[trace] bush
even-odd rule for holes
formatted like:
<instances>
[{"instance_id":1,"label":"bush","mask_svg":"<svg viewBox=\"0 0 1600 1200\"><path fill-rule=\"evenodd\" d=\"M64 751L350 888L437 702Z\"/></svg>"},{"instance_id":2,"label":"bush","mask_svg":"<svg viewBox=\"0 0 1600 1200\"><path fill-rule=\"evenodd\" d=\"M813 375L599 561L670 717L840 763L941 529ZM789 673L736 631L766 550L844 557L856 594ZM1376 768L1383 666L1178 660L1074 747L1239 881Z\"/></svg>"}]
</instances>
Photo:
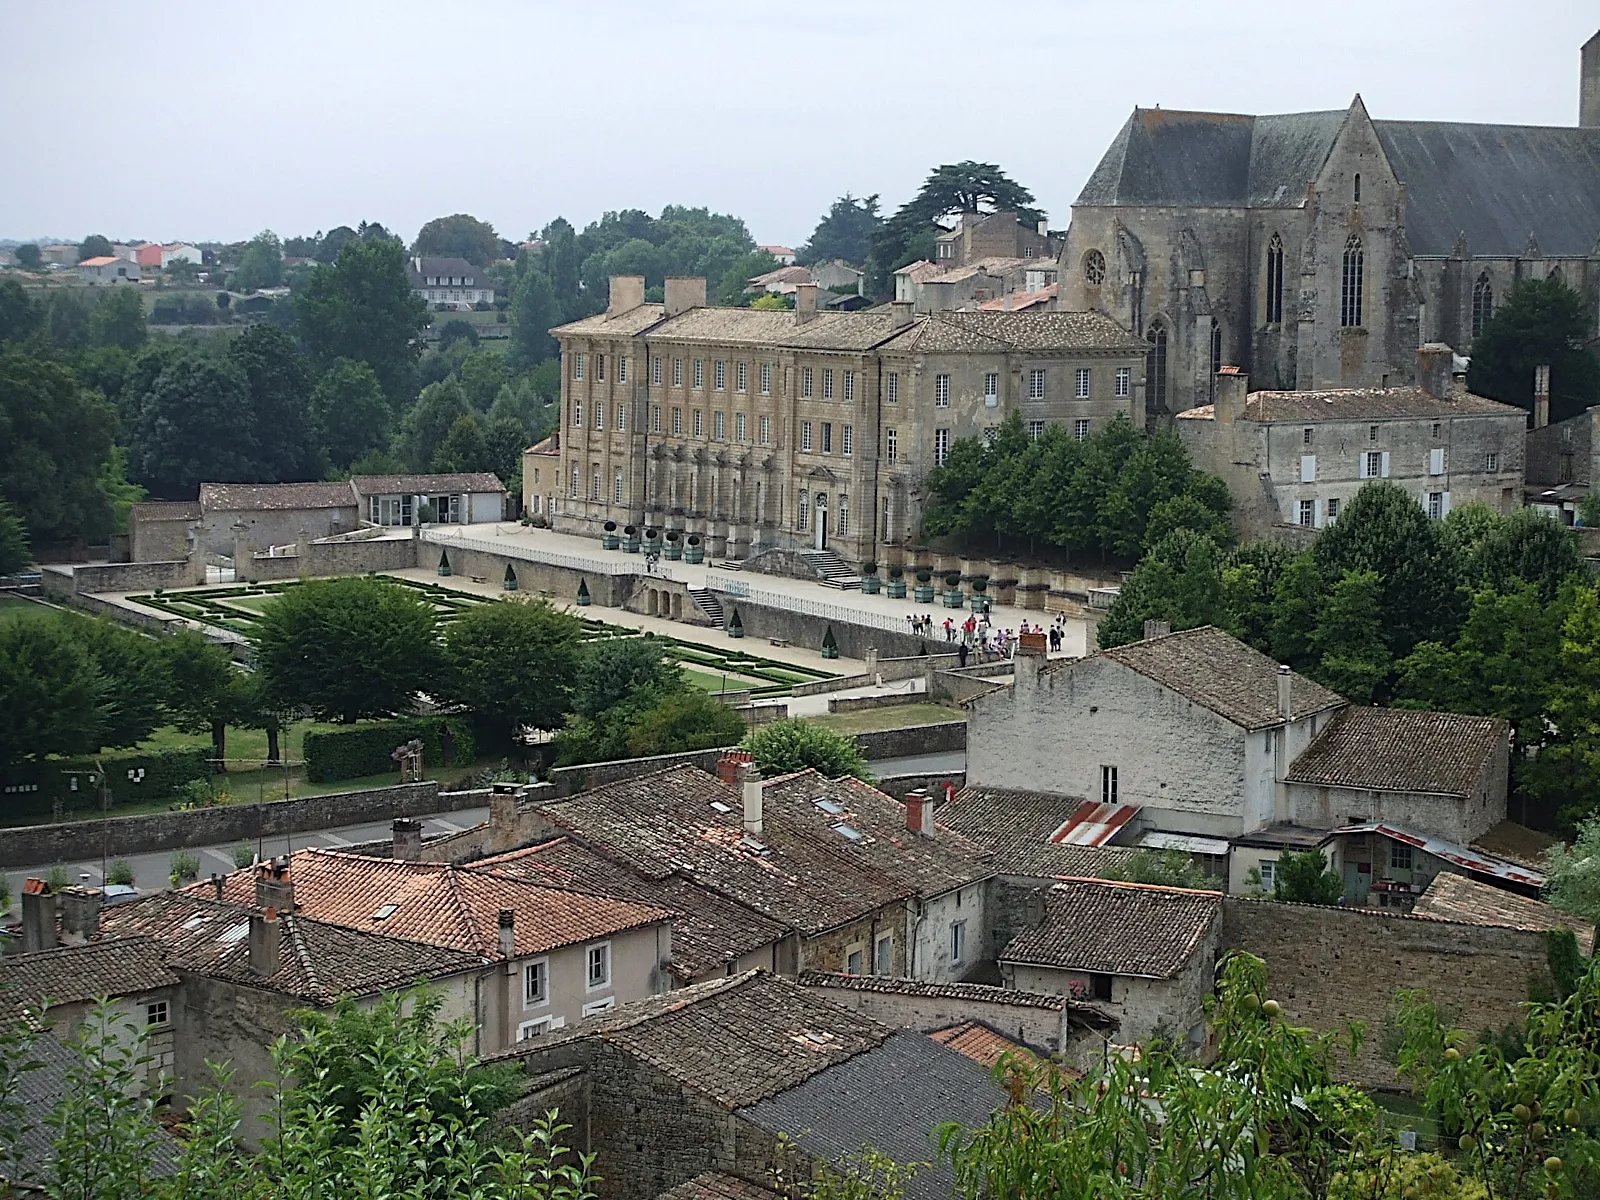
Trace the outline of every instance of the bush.
<instances>
[{"instance_id":1,"label":"bush","mask_svg":"<svg viewBox=\"0 0 1600 1200\"><path fill-rule=\"evenodd\" d=\"M48 890L52 895L71 885L71 878L65 866L59 864L49 868L45 875L44 881Z\"/></svg>"},{"instance_id":2,"label":"bush","mask_svg":"<svg viewBox=\"0 0 1600 1200\"><path fill-rule=\"evenodd\" d=\"M303 749L307 778L318 784L399 771L398 765L391 756L396 747L415 738L424 743L424 765L470 764L476 758L476 744L468 721L460 717L426 717L380 721L334 731L307 733ZM452 753L445 754L447 732Z\"/></svg>"},{"instance_id":3,"label":"bush","mask_svg":"<svg viewBox=\"0 0 1600 1200\"><path fill-rule=\"evenodd\" d=\"M66 811L97 809L101 804L100 784L89 784L87 776L103 766L110 784L112 805L138 801L171 799L190 780L206 778L210 772L210 746L145 752L135 751L109 752L94 756L52 758L0 767L0 815L11 817L52 813L58 799ZM78 788L73 791L71 771L76 773Z\"/></svg>"},{"instance_id":4,"label":"bush","mask_svg":"<svg viewBox=\"0 0 1600 1200\"><path fill-rule=\"evenodd\" d=\"M874 561L870 560L865 560L860 563L861 574L868 576L876 574L879 565Z\"/></svg>"},{"instance_id":5,"label":"bush","mask_svg":"<svg viewBox=\"0 0 1600 1200\"><path fill-rule=\"evenodd\" d=\"M951 571L944 576L944 580L946 587L953 590L959 587L961 580L961 576L959 572Z\"/></svg>"},{"instance_id":6,"label":"bush","mask_svg":"<svg viewBox=\"0 0 1600 1200\"><path fill-rule=\"evenodd\" d=\"M901 579L904 573L903 568L897 565L889 567L888 575L892 579Z\"/></svg>"},{"instance_id":7,"label":"bush","mask_svg":"<svg viewBox=\"0 0 1600 1200\"><path fill-rule=\"evenodd\" d=\"M130 863L122 858L112 862L105 877L107 884L114 885L132 886L135 882L135 873Z\"/></svg>"},{"instance_id":8,"label":"bush","mask_svg":"<svg viewBox=\"0 0 1600 1200\"><path fill-rule=\"evenodd\" d=\"M232 849L232 859L236 868L242 869L252 866L256 858L255 849L247 843L240 843Z\"/></svg>"},{"instance_id":9,"label":"bush","mask_svg":"<svg viewBox=\"0 0 1600 1200\"><path fill-rule=\"evenodd\" d=\"M180 886L187 881L193 881L198 877L200 862L197 856L187 850L180 850L171 857L169 879L174 887Z\"/></svg>"},{"instance_id":10,"label":"bush","mask_svg":"<svg viewBox=\"0 0 1600 1200\"><path fill-rule=\"evenodd\" d=\"M765 725L747 735L740 745L752 754L755 765L764 777L770 778L811 767L830 777L851 776L867 779L868 773L856 739L803 720L791 718Z\"/></svg>"}]
</instances>

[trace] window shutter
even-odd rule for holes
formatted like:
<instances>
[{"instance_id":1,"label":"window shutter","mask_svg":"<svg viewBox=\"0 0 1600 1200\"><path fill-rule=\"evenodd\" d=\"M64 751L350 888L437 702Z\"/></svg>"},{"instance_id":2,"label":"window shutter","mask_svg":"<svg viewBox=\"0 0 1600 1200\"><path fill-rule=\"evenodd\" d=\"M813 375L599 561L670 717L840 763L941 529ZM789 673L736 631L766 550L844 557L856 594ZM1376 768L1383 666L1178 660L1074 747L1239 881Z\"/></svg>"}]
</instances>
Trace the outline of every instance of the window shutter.
<instances>
[{"instance_id":1,"label":"window shutter","mask_svg":"<svg viewBox=\"0 0 1600 1200\"><path fill-rule=\"evenodd\" d=\"M1388 478L1390 474L1390 456L1389 452L1385 451L1381 453L1381 467L1380 476L1383 478Z\"/></svg>"},{"instance_id":2,"label":"window shutter","mask_svg":"<svg viewBox=\"0 0 1600 1200\"><path fill-rule=\"evenodd\" d=\"M1305 483L1314 482L1316 477L1316 455L1302 455L1300 461L1300 482Z\"/></svg>"},{"instance_id":3,"label":"window shutter","mask_svg":"<svg viewBox=\"0 0 1600 1200\"><path fill-rule=\"evenodd\" d=\"M1443 493L1441 516L1447 516L1451 510L1451 493L1447 491Z\"/></svg>"},{"instance_id":4,"label":"window shutter","mask_svg":"<svg viewBox=\"0 0 1600 1200\"><path fill-rule=\"evenodd\" d=\"M1441 447L1429 450L1429 474L1435 476L1444 474L1444 451Z\"/></svg>"}]
</instances>

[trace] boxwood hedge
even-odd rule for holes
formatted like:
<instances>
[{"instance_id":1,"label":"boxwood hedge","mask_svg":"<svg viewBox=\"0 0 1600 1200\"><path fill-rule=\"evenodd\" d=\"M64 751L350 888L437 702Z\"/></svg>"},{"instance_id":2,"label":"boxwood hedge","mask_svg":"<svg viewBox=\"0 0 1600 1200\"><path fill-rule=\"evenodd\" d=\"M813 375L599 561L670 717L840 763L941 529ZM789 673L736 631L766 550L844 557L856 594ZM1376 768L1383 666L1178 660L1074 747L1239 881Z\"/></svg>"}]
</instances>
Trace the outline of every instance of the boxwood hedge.
<instances>
[{"instance_id":1,"label":"boxwood hedge","mask_svg":"<svg viewBox=\"0 0 1600 1200\"><path fill-rule=\"evenodd\" d=\"M206 778L209 773L210 746L142 752L130 750L109 751L93 756L47 759L0 769L0 817L34 816L52 813L58 799L66 811L92 810L101 807L100 781L89 779L103 768L111 791L111 805L172 798L187 781Z\"/></svg>"},{"instance_id":2,"label":"boxwood hedge","mask_svg":"<svg viewBox=\"0 0 1600 1200\"><path fill-rule=\"evenodd\" d=\"M303 748L307 779L322 784L394 771L398 778L399 767L391 754L397 747L415 738L424 744L424 765L470 764L476 759L476 746L470 723L460 716L439 716L368 722L333 731L307 733Z\"/></svg>"}]
</instances>

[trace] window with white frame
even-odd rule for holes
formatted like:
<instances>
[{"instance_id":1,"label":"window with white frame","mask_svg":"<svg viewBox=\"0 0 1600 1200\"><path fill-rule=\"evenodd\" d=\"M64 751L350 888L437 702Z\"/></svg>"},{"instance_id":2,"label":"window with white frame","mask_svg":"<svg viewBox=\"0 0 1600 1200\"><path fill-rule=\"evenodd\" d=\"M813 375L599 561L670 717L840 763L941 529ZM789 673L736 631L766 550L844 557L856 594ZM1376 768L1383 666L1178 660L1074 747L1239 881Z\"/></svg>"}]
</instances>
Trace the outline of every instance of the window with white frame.
<instances>
[{"instance_id":1,"label":"window with white frame","mask_svg":"<svg viewBox=\"0 0 1600 1200\"><path fill-rule=\"evenodd\" d=\"M950 930L950 962L952 966L960 965L965 961L966 947L966 920L958 920L951 923Z\"/></svg>"},{"instance_id":2,"label":"window with white frame","mask_svg":"<svg viewBox=\"0 0 1600 1200\"><path fill-rule=\"evenodd\" d=\"M736 363L735 370L735 388L737 392L744 393L747 389L747 371L746 364L742 359Z\"/></svg>"},{"instance_id":3,"label":"window with white frame","mask_svg":"<svg viewBox=\"0 0 1600 1200\"><path fill-rule=\"evenodd\" d=\"M1101 765L1101 777L1102 803L1108 805L1116 805L1118 801L1118 768L1114 765Z\"/></svg>"},{"instance_id":4,"label":"window with white frame","mask_svg":"<svg viewBox=\"0 0 1600 1200\"><path fill-rule=\"evenodd\" d=\"M1089 368L1078 368L1075 372L1075 398L1084 399L1089 397L1091 373Z\"/></svg>"},{"instance_id":5,"label":"window with white frame","mask_svg":"<svg viewBox=\"0 0 1600 1200\"><path fill-rule=\"evenodd\" d=\"M1428 473L1432 476L1437 476L1445 473L1445 452L1443 448L1433 448L1429 450Z\"/></svg>"},{"instance_id":6,"label":"window with white frame","mask_svg":"<svg viewBox=\"0 0 1600 1200\"><path fill-rule=\"evenodd\" d=\"M771 363L762 362L759 368L759 390L761 395L769 395L771 391Z\"/></svg>"},{"instance_id":7,"label":"window with white frame","mask_svg":"<svg viewBox=\"0 0 1600 1200\"><path fill-rule=\"evenodd\" d=\"M950 430L946 428L938 428L935 432L935 466L943 466L948 456L950 436Z\"/></svg>"},{"instance_id":8,"label":"window with white frame","mask_svg":"<svg viewBox=\"0 0 1600 1200\"><path fill-rule=\"evenodd\" d=\"M1274 890L1275 884L1275 876L1276 860L1263 860L1257 865L1263 889L1270 892Z\"/></svg>"},{"instance_id":9,"label":"window with white frame","mask_svg":"<svg viewBox=\"0 0 1600 1200\"><path fill-rule=\"evenodd\" d=\"M853 453L853 426L849 424L843 424L841 431L841 454L845 456L851 456Z\"/></svg>"},{"instance_id":10,"label":"window with white frame","mask_svg":"<svg viewBox=\"0 0 1600 1200\"><path fill-rule=\"evenodd\" d=\"M999 376L997 372L986 372L984 379L984 400L987 407L998 407L998 388Z\"/></svg>"},{"instance_id":11,"label":"window with white frame","mask_svg":"<svg viewBox=\"0 0 1600 1200\"><path fill-rule=\"evenodd\" d=\"M1331 524L1337 519L1340 507L1340 499L1336 497L1331 497L1326 501L1325 520L1325 524Z\"/></svg>"},{"instance_id":12,"label":"window with white frame","mask_svg":"<svg viewBox=\"0 0 1600 1200\"><path fill-rule=\"evenodd\" d=\"M845 973L852 975L859 975L863 974L864 949L860 948L854 948L847 951L845 963Z\"/></svg>"},{"instance_id":13,"label":"window with white frame","mask_svg":"<svg viewBox=\"0 0 1600 1200\"><path fill-rule=\"evenodd\" d=\"M1043 436L1046 424L1043 420L1030 420L1028 423L1028 432L1031 439L1037 441Z\"/></svg>"},{"instance_id":14,"label":"window with white frame","mask_svg":"<svg viewBox=\"0 0 1600 1200\"><path fill-rule=\"evenodd\" d=\"M717 440L725 440L726 435L725 420L725 413L719 410L713 414L713 437Z\"/></svg>"},{"instance_id":15,"label":"window with white frame","mask_svg":"<svg viewBox=\"0 0 1600 1200\"><path fill-rule=\"evenodd\" d=\"M595 358L596 378L596 382L604 382L606 377L605 373L606 363L604 354L597 354Z\"/></svg>"},{"instance_id":16,"label":"window with white frame","mask_svg":"<svg viewBox=\"0 0 1600 1200\"><path fill-rule=\"evenodd\" d=\"M517 1027L517 1041L521 1042L544 1034L557 1027L556 1019L552 1017L541 1017L535 1019L519 1023Z\"/></svg>"},{"instance_id":17,"label":"window with white frame","mask_svg":"<svg viewBox=\"0 0 1600 1200\"><path fill-rule=\"evenodd\" d=\"M890 502L889 497L886 493L882 496L881 507L881 538L886 541L890 540Z\"/></svg>"},{"instance_id":18,"label":"window with white frame","mask_svg":"<svg viewBox=\"0 0 1600 1200\"><path fill-rule=\"evenodd\" d=\"M1118 367L1115 373L1115 396L1120 398L1129 396L1131 392L1131 369L1127 367Z\"/></svg>"},{"instance_id":19,"label":"window with white frame","mask_svg":"<svg viewBox=\"0 0 1600 1200\"><path fill-rule=\"evenodd\" d=\"M671 433L675 436L681 436L683 431L682 412L681 407L673 406L671 416Z\"/></svg>"},{"instance_id":20,"label":"window with white frame","mask_svg":"<svg viewBox=\"0 0 1600 1200\"><path fill-rule=\"evenodd\" d=\"M615 1005L615 997L608 997L586 1003L582 1006L581 1015L587 1017L613 1009Z\"/></svg>"},{"instance_id":21,"label":"window with white frame","mask_svg":"<svg viewBox=\"0 0 1600 1200\"><path fill-rule=\"evenodd\" d=\"M524 965L524 1003L526 1007L541 1005L549 1001L549 968L548 959L539 959Z\"/></svg>"},{"instance_id":22,"label":"window with white frame","mask_svg":"<svg viewBox=\"0 0 1600 1200\"><path fill-rule=\"evenodd\" d=\"M891 934L881 934L876 938L874 948L874 973L879 976L891 976L893 972L893 938Z\"/></svg>"},{"instance_id":23,"label":"window with white frame","mask_svg":"<svg viewBox=\"0 0 1600 1200\"><path fill-rule=\"evenodd\" d=\"M573 362L573 378L581 381L584 377L584 356L583 352L575 352Z\"/></svg>"},{"instance_id":24,"label":"window with white frame","mask_svg":"<svg viewBox=\"0 0 1600 1200\"><path fill-rule=\"evenodd\" d=\"M848 495L840 494L836 505L837 513L837 534L842 537L849 533L849 506Z\"/></svg>"},{"instance_id":25,"label":"window with white frame","mask_svg":"<svg viewBox=\"0 0 1600 1200\"><path fill-rule=\"evenodd\" d=\"M594 420L594 427L596 431L603 431L605 426L605 404L597 400L595 407Z\"/></svg>"},{"instance_id":26,"label":"window with white frame","mask_svg":"<svg viewBox=\"0 0 1600 1200\"><path fill-rule=\"evenodd\" d=\"M1365 478L1380 478L1387 475L1386 465L1387 453L1379 451L1367 451L1362 454L1360 477Z\"/></svg>"},{"instance_id":27,"label":"window with white frame","mask_svg":"<svg viewBox=\"0 0 1600 1200\"><path fill-rule=\"evenodd\" d=\"M898 403L899 372L889 372L886 377L885 394L885 403Z\"/></svg>"},{"instance_id":28,"label":"window with white frame","mask_svg":"<svg viewBox=\"0 0 1600 1200\"><path fill-rule=\"evenodd\" d=\"M591 500L600 500L600 468L599 464L592 464L591 488L590 497Z\"/></svg>"},{"instance_id":29,"label":"window with white frame","mask_svg":"<svg viewBox=\"0 0 1600 1200\"><path fill-rule=\"evenodd\" d=\"M658 434L662 432L661 405L653 405L651 412L651 432Z\"/></svg>"},{"instance_id":30,"label":"window with white frame","mask_svg":"<svg viewBox=\"0 0 1600 1200\"><path fill-rule=\"evenodd\" d=\"M578 464L573 464L571 468L570 477L570 486L569 495L573 498L578 498L580 484L579 482L580 470Z\"/></svg>"},{"instance_id":31,"label":"window with white frame","mask_svg":"<svg viewBox=\"0 0 1600 1200\"><path fill-rule=\"evenodd\" d=\"M611 983L611 946L609 942L603 942L586 947L586 988L591 991L609 987Z\"/></svg>"},{"instance_id":32,"label":"window with white frame","mask_svg":"<svg viewBox=\"0 0 1600 1200\"><path fill-rule=\"evenodd\" d=\"M1485 463L1486 471L1490 473L1496 473L1499 469L1499 453L1487 451Z\"/></svg>"},{"instance_id":33,"label":"window with white frame","mask_svg":"<svg viewBox=\"0 0 1600 1200\"><path fill-rule=\"evenodd\" d=\"M889 426L885 431L886 458L889 463L895 463L898 458L898 436L897 429Z\"/></svg>"},{"instance_id":34,"label":"window with white frame","mask_svg":"<svg viewBox=\"0 0 1600 1200\"><path fill-rule=\"evenodd\" d=\"M693 360L693 380L692 385L695 390L702 390L704 387L704 363L703 359L697 358Z\"/></svg>"},{"instance_id":35,"label":"window with white frame","mask_svg":"<svg viewBox=\"0 0 1600 1200\"><path fill-rule=\"evenodd\" d=\"M618 363L618 382L628 382L628 370L629 358L626 356L619 356L617 361Z\"/></svg>"},{"instance_id":36,"label":"window with white frame","mask_svg":"<svg viewBox=\"0 0 1600 1200\"><path fill-rule=\"evenodd\" d=\"M1028 399L1033 400L1042 400L1046 398L1046 384L1047 378L1045 368L1036 368L1029 371L1028 388Z\"/></svg>"},{"instance_id":37,"label":"window with white frame","mask_svg":"<svg viewBox=\"0 0 1600 1200\"><path fill-rule=\"evenodd\" d=\"M832 399L834 395L834 370L830 368L825 368L822 373L823 379L823 399Z\"/></svg>"},{"instance_id":38,"label":"window with white frame","mask_svg":"<svg viewBox=\"0 0 1600 1200\"><path fill-rule=\"evenodd\" d=\"M1426 496L1426 510L1429 517L1436 520L1442 519L1445 514L1445 494L1441 492L1428 492Z\"/></svg>"},{"instance_id":39,"label":"window with white frame","mask_svg":"<svg viewBox=\"0 0 1600 1200\"><path fill-rule=\"evenodd\" d=\"M660 385L662 382L662 360L658 357L651 358L651 376L653 385Z\"/></svg>"},{"instance_id":40,"label":"window with white frame","mask_svg":"<svg viewBox=\"0 0 1600 1200\"><path fill-rule=\"evenodd\" d=\"M760 444L765 445L770 444L771 420L769 415L761 415L758 419L758 439Z\"/></svg>"},{"instance_id":41,"label":"window with white frame","mask_svg":"<svg viewBox=\"0 0 1600 1200\"><path fill-rule=\"evenodd\" d=\"M614 490L613 503L621 505L624 500L624 471L619 468L615 470L614 479Z\"/></svg>"},{"instance_id":42,"label":"window with white frame","mask_svg":"<svg viewBox=\"0 0 1600 1200\"><path fill-rule=\"evenodd\" d=\"M856 371L847 369L843 373L843 401L852 402L855 398L855 389Z\"/></svg>"},{"instance_id":43,"label":"window with white frame","mask_svg":"<svg viewBox=\"0 0 1600 1200\"><path fill-rule=\"evenodd\" d=\"M571 422L574 427L582 427L582 401L574 399L572 402L572 415Z\"/></svg>"},{"instance_id":44,"label":"window with white frame","mask_svg":"<svg viewBox=\"0 0 1600 1200\"><path fill-rule=\"evenodd\" d=\"M697 408L692 411L692 437L699 438L703 436L704 423L702 410Z\"/></svg>"},{"instance_id":45,"label":"window with white frame","mask_svg":"<svg viewBox=\"0 0 1600 1200\"><path fill-rule=\"evenodd\" d=\"M801 398L811 398L813 394L813 368L805 365L801 370Z\"/></svg>"},{"instance_id":46,"label":"window with white frame","mask_svg":"<svg viewBox=\"0 0 1600 1200\"><path fill-rule=\"evenodd\" d=\"M831 422L823 422L821 425L821 449L823 454L831 454L833 447L833 426Z\"/></svg>"},{"instance_id":47,"label":"window with white frame","mask_svg":"<svg viewBox=\"0 0 1600 1200\"><path fill-rule=\"evenodd\" d=\"M803 532L807 530L809 525L809 492L804 490L800 494L797 506L797 521L798 529Z\"/></svg>"},{"instance_id":48,"label":"window with white frame","mask_svg":"<svg viewBox=\"0 0 1600 1200\"><path fill-rule=\"evenodd\" d=\"M1079 418L1074 420L1073 425L1073 435L1075 440L1081 442L1088 439L1090 432L1090 419Z\"/></svg>"},{"instance_id":49,"label":"window with white frame","mask_svg":"<svg viewBox=\"0 0 1600 1200\"><path fill-rule=\"evenodd\" d=\"M747 441L747 417L745 413L740 412L735 415L735 436L737 441L742 442Z\"/></svg>"},{"instance_id":50,"label":"window with white frame","mask_svg":"<svg viewBox=\"0 0 1600 1200\"><path fill-rule=\"evenodd\" d=\"M801 425L801 443L800 450L808 452L812 450L812 437L813 429L812 422L808 421L803 421Z\"/></svg>"},{"instance_id":51,"label":"window with white frame","mask_svg":"<svg viewBox=\"0 0 1600 1200\"><path fill-rule=\"evenodd\" d=\"M725 390L726 379L725 368L725 364L723 360L715 360L714 365L714 386L715 390Z\"/></svg>"},{"instance_id":52,"label":"window with white frame","mask_svg":"<svg viewBox=\"0 0 1600 1200\"><path fill-rule=\"evenodd\" d=\"M935 406L940 408L949 407L950 403L950 382L951 378L949 374L941 373L935 375Z\"/></svg>"},{"instance_id":53,"label":"window with white frame","mask_svg":"<svg viewBox=\"0 0 1600 1200\"><path fill-rule=\"evenodd\" d=\"M145 1003L145 1007L147 1028L155 1028L164 1027L169 1024L170 1017L169 1002L164 1000Z\"/></svg>"},{"instance_id":54,"label":"window with white frame","mask_svg":"<svg viewBox=\"0 0 1600 1200\"><path fill-rule=\"evenodd\" d=\"M683 363L682 359L674 358L673 363L672 382L672 386L677 387L681 387L683 383Z\"/></svg>"},{"instance_id":55,"label":"window with white frame","mask_svg":"<svg viewBox=\"0 0 1600 1200\"><path fill-rule=\"evenodd\" d=\"M1313 526L1315 521L1315 500L1303 499L1298 502L1297 523L1302 526Z\"/></svg>"}]
</instances>

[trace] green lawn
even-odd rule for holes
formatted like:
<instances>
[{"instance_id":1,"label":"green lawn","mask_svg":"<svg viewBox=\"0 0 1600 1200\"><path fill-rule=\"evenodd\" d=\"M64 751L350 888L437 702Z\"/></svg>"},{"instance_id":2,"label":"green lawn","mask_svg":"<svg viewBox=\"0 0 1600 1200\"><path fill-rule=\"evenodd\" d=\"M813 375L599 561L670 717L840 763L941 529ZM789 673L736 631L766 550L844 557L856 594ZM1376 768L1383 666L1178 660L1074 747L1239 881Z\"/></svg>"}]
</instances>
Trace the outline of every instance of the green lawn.
<instances>
[{"instance_id":1,"label":"green lawn","mask_svg":"<svg viewBox=\"0 0 1600 1200\"><path fill-rule=\"evenodd\" d=\"M56 615L62 611L49 605L24 598L6 595L0 597L0 620L15 618L26 620L36 620L43 619Z\"/></svg>"},{"instance_id":2,"label":"green lawn","mask_svg":"<svg viewBox=\"0 0 1600 1200\"><path fill-rule=\"evenodd\" d=\"M816 723L841 734L854 734L961 720L965 717L962 710L925 702L914 703L806 718Z\"/></svg>"},{"instance_id":3,"label":"green lawn","mask_svg":"<svg viewBox=\"0 0 1600 1200\"><path fill-rule=\"evenodd\" d=\"M707 692L714 693L757 688L763 686L760 680L747 679L733 673L715 673L684 667L680 669L683 676L690 684Z\"/></svg>"}]
</instances>

